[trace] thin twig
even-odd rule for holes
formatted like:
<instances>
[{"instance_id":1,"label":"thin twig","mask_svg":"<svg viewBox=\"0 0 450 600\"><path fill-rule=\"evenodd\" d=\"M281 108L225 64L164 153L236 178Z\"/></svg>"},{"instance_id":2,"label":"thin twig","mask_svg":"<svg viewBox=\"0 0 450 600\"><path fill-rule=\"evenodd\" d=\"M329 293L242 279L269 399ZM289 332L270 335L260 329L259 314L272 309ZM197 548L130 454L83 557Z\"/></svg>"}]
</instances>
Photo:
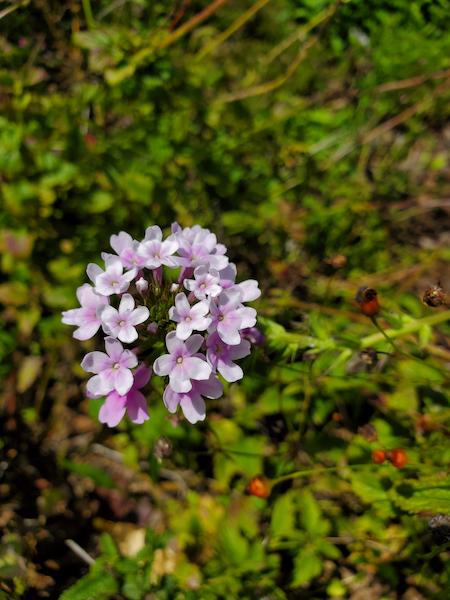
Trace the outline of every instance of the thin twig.
<instances>
[{"instance_id":1,"label":"thin twig","mask_svg":"<svg viewBox=\"0 0 450 600\"><path fill-rule=\"evenodd\" d=\"M230 37L248 21L252 17L271 0L257 0L248 10L243 13L222 33L206 44L199 52L196 58L201 59L212 52Z\"/></svg>"},{"instance_id":2,"label":"thin twig","mask_svg":"<svg viewBox=\"0 0 450 600\"><path fill-rule=\"evenodd\" d=\"M323 21L333 14L337 6L337 2L335 5L331 5L320 12L307 23L294 32L279 44L272 49L264 60L264 64L268 65L272 62L296 41L302 41L310 31L319 25Z\"/></svg>"},{"instance_id":3,"label":"thin twig","mask_svg":"<svg viewBox=\"0 0 450 600\"><path fill-rule=\"evenodd\" d=\"M77 543L71 539L66 539L65 544L82 560L91 567L96 561Z\"/></svg>"},{"instance_id":4,"label":"thin twig","mask_svg":"<svg viewBox=\"0 0 450 600\"><path fill-rule=\"evenodd\" d=\"M216 11L229 0L216 0L185 23L167 36L161 43L159 47L163 49L171 45L180 38L192 30L216 12Z\"/></svg>"},{"instance_id":5,"label":"thin twig","mask_svg":"<svg viewBox=\"0 0 450 600\"><path fill-rule=\"evenodd\" d=\"M375 87L374 91L382 93L391 91L395 91L409 88L418 86L430 80L446 78L450 77L450 69L447 69L428 74L416 76L411 78L400 80L388 82Z\"/></svg>"},{"instance_id":6,"label":"thin twig","mask_svg":"<svg viewBox=\"0 0 450 600\"><path fill-rule=\"evenodd\" d=\"M321 31L325 24L336 12L339 2L337 2L328 8L320 20L316 19L315 26L320 22L321 26L318 33L307 40L300 48L294 59L287 68L285 73L272 80L230 93L218 99L218 101L227 103L272 92L280 87L293 76L299 66L305 59L308 55L309 51L319 40Z\"/></svg>"}]
</instances>

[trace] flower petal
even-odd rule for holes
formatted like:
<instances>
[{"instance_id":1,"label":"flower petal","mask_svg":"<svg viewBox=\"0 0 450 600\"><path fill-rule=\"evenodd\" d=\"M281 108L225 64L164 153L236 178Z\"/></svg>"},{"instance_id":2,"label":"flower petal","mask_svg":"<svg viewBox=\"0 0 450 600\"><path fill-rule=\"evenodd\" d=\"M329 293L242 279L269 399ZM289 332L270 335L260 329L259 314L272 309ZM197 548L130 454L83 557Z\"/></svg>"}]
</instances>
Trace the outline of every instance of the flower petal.
<instances>
[{"instance_id":1,"label":"flower petal","mask_svg":"<svg viewBox=\"0 0 450 600\"><path fill-rule=\"evenodd\" d=\"M100 322L96 320L86 323L85 323L75 330L73 334L74 338L82 341L87 340L91 338L95 335L98 330L100 326Z\"/></svg>"},{"instance_id":2,"label":"flower petal","mask_svg":"<svg viewBox=\"0 0 450 600\"><path fill-rule=\"evenodd\" d=\"M119 305L119 309L118 311L119 313L123 313L128 311L130 312L134 310L135 304L133 296L131 294L125 293L122 297Z\"/></svg>"},{"instance_id":3,"label":"flower petal","mask_svg":"<svg viewBox=\"0 0 450 600\"><path fill-rule=\"evenodd\" d=\"M184 293L180 293L176 295L175 299L175 303L176 309L179 315L183 317L189 314L191 308L186 296Z\"/></svg>"},{"instance_id":4,"label":"flower petal","mask_svg":"<svg viewBox=\"0 0 450 600\"><path fill-rule=\"evenodd\" d=\"M169 384L165 389L163 396L163 401L166 407L170 413L175 413L177 409L180 399L181 395L173 391Z\"/></svg>"},{"instance_id":5,"label":"flower petal","mask_svg":"<svg viewBox=\"0 0 450 600\"><path fill-rule=\"evenodd\" d=\"M177 337L181 340L187 340L192 333L192 325L190 322L182 321L177 325L176 329L176 333Z\"/></svg>"},{"instance_id":6,"label":"flower petal","mask_svg":"<svg viewBox=\"0 0 450 600\"><path fill-rule=\"evenodd\" d=\"M201 359L197 357L186 357L183 362L184 368L190 379L199 380L203 380L208 379L211 374L211 367L206 361Z\"/></svg>"},{"instance_id":7,"label":"flower petal","mask_svg":"<svg viewBox=\"0 0 450 600\"><path fill-rule=\"evenodd\" d=\"M82 369L88 372L95 373L97 374L111 366L111 360L107 354L98 351L94 351L87 354L83 359L81 363Z\"/></svg>"},{"instance_id":8,"label":"flower petal","mask_svg":"<svg viewBox=\"0 0 450 600\"><path fill-rule=\"evenodd\" d=\"M120 255L123 250L133 245L133 238L126 232L122 231L117 235L112 235L110 238L110 244L116 253Z\"/></svg>"},{"instance_id":9,"label":"flower petal","mask_svg":"<svg viewBox=\"0 0 450 600\"><path fill-rule=\"evenodd\" d=\"M241 367L229 360L225 361L219 359L217 366L217 369L226 381L230 382L234 382L243 378L243 371Z\"/></svg>"},{"instance_id":10,"label":"flower petal","mask_svg":"<svg viewBox=\"0 0 450 600\"><path fill-rule=\"evenodd\" d=\"M134 373L134 381L133 388L139 389L143 387L147 384L150 379L152 373L152 369L148 367L143 363L141 363Z\"/></svg>"},{"instance_id":11,"label":"flower petal","mask_svg":"<svg viewBox=\"0 0 450 600\"><path fill-rule=\"evenodd\" d=\"M189 392L192 388L192 384L190 380L187 376L183 369L175 368L170 371L169 378L171 388L176 392L181 393Z\"/></svg>"},{"instance_id":12,"label":"flower petal","mask_svg":"<svg viewBox=\"0 0 450 600\"><path fill-rule=\"evenodd\" d=\"M105 338L105 347L107 353L114 362L118 362L120 359L123 352L123 347L121 343L116 339L109 336Z\"/></svg>"},{"instance_id":13,"label":"flower petal","mask_svg":"<svg viewBox=\"0 0 450 600\"><path fill-rule=\"evenodd\" d=\"M146 400L142 393L136 390L131 390L127 396L127 412L129 417L131 421L137 424L141 424L149 419L147 404Z\"/></svg>"},{"instance_id":14,"label":"flower petal","mask_svg":"<svg viewBox=\"0 0 450 600\"><path fill-rule=\"evenodd\" d=\"M87 266L86 272L88 276L94 284L95 284L97 276L104 272L103 271L97 264L93 263L89 263Z\"/></svg>"},{"instance_id":15,"label":"flower petal","mask_svg":"<svg viewBox=\"0 0 450 600\"><path fill-rule=\"evenodd\" d=\"M113 388L112 384L110 383L108 379L99 375L95 375L89 379L86 386L88 394L93 398L103 396L109 393Z\"/></svg>"},{"instance_id":16,"label":"flower petal","mask_svg":"<svg viewBox=\"0 0 450 600\"><path fill-rule=\"evenodd\" d=\"M147 320L149 317L149 310L147 307L143 306L139 306L134 310L132 312L129 319L131 324L136 325L140 324Z\"/></svg>"},{"instance_id":17,"label":"flower petal","mask_svg":"<svg viewBox=\"0 0 450 600\"><path fill-rule=\"evenodd\" d=\"M183 342L178 339L175 331L172 331L167 334L166 339L166 344L167 348L171 354L176 352L177 350L181 350L184 346Z\"/></svg>"},{"instance_id":18,"label":"flower petal","mask_svg":"<svg viewBox=\"0 0 450 600\"><path fill-rule=\"evenodd\" d=\"M185 343L186 347L188 351L191 355L196 353L201 347L204 341L204 339L202 335L198 334L194 334L187 339Z\"/></svg>"},{"instance_id":19,"label":"flower petal","mask_svg":"<svg viewBox=\"0 0 450 600\"><path fill-rule=\"evenodd\" d=\"M134 341L138 338L138 334L135 328L131 325L127 325L125 326L120 328L119 332L117 337L123 342L128 344L133 342Z\"/></svg>"},{"instance_id":20,"label":"flower petal","mask_svg":"<svg viewBox=\"0 0 450 600\"><path fill-rule=\"evenodd\" d=\"M120 368L116 370L113 377L114 383L114 389L122 396L127 394L131 388L134 380L131 371L127 368L120 367Z\"/></svg>"},{"instance_id":21,"label":"flower petal","mask_svg":"<svg viewBox=\"0 0 450 600\"><path fill-rule=\"evenodd\" d=\"M159 357L155 360L153 365L153 369L156 374L160 376L168 376L175 364L175 360L173 356L169 354L166 354Z\"/></svg>"},{"instance_id":22,"label":"flower petal","mask_svg":"<svg viewBox=\"0 0 450 600\"><path fill-rule=\"evenodd\" d=\"M115 391L109 394L100 409L99 414L99 421L111 427L116 427L125 414L126 408L127 396L121 396Z\"/></svg>"},{"instance_id":23,"label":"flower petal","mask_svg":"<svg viewBox=\"0 0 450 600\"><path fill-rule=\"evenodd\" d=\"M183 413L186 419L192 424L194 424L205 419L206 413L206 408L205 403L200 394L190 395L186 394L182 396L180 403Z\"/></svg>"}]
</instances>

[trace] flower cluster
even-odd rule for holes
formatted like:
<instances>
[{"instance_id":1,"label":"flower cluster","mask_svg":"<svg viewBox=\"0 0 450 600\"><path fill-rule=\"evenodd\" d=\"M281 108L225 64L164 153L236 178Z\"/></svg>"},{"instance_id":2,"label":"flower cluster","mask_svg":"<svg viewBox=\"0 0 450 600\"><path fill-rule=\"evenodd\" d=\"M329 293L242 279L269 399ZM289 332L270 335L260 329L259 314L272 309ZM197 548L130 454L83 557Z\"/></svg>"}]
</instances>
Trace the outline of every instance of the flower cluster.
<instances>
[{"instance_id":1,"label":"flower cluster","mask_svg":"<svg viewBox=\"0 0 450 600\"><path fill-rule=\"evenodd\" d=\"M149 382L152 373L169 379L162 398L169 412L175 413L179 405L186 419L192 423L205 419L205 398L218 399L223 393L222 381L235 382L243 377L242 368L234 362L250 354L251 344L260 343L261 335L256 328L256 311L244 304L261 296L257 281L252 280L236 283L236 266L228 260L226 247L218 243L215 234L197 225L183 229L175 222L169 236L164 239L160 226L147 227L143 241L136 241L125 231L111 237L110 244L114 253L102 253L104 268L94 264L88 264L87 274L92 283L82 285L76 292L81 307L62 312L63 323L77 326L73 336L80 340L89 340L101 329L105 335L104 342L106 352L88 352L81 364L82 368L93 375L87 382L87 391L90 398L105 397L99 416L100 421L111 427L117 425L126 413L133 422L142 423L149 418L146 398L140 390ZM133 349L124 348L122 344L134 344ZM161 354L163 343L168 351Z\"/></svg>"}]
</instances>

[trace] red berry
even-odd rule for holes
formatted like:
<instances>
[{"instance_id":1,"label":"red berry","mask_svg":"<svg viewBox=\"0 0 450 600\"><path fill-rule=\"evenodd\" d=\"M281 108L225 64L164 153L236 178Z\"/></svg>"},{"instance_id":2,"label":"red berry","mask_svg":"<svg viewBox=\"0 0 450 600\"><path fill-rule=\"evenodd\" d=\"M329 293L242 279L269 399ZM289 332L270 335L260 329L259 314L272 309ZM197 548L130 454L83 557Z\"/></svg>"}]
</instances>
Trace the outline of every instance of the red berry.
<instances>
[{"instance_id":1,"label":"red berry","mask_svg":"<svg viewBox=\"0 0 450 600\"><path fill-rule=\"evenodd\" d=\"M408 460L407 454L405 450L401 448L396 448L391 451L391 453L390 460L395 467L400 469L402 468L407 464Z\"/></svg>"},{"instance_id":2,"label":"red berry","mask_svg":"<svg viewBox=\"0 0 450 600\"><path fill-rule=\"evenodd\" d=\"M386 452L380 449L377 449L372 451L372 462L375 464L382 464L386 459Z\"/></svg>"},{"instance_id":3,"label":"red berry","mask_svg":"<svg viewBox=\"0 0 450 600\"><path fill-rule=\"evenodd\" d=\"M247 487L246 490L248 494L261 498L267 498L270 494L270 486L268 482L264 477L260 476L255 476L257 477L252 478Z\"/></svg>"},{"instance_id":4,"label":"red berry","mask_svg":"<svg viewBox=\"0 0 450 600\"><path fill-rule=\"evenodd\" d=\"M374 288L363 287L358 290L358 292L356 296L356 300L360 307L361 312L365 315L371 317L377 315L380 310L380 306L377 295L377 292Z\"/></svg>"}]
</instances>

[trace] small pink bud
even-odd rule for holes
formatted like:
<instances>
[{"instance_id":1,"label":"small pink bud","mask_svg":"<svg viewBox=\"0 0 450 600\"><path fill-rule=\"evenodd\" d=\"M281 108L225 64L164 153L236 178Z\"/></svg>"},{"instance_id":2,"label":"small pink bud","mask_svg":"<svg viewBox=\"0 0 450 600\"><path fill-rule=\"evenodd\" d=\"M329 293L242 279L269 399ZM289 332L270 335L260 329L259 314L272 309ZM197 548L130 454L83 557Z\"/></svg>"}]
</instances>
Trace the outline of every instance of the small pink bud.
<instances>
[{"instance_id":1,"label":"small pink bud","mask_svg":"<svg viewBox=\"0 0 450 600\"><path fill-rule=\"evenodd\" d=\"M156 334L158 329L158 326L156 322L151 322L147 327L147 331L152 334Z\"/></svg>"},{"instance_id":2,"label":"small pink bud","mask_svg":"<svg viewBox=\"0 0 450 600\"><path fill-rule=\"evenodd\" d=\"M172 283L170 290L171 292L175 292L178 291L179 287L179 284L175 283Z\"/></svg>"}]
</instances>

